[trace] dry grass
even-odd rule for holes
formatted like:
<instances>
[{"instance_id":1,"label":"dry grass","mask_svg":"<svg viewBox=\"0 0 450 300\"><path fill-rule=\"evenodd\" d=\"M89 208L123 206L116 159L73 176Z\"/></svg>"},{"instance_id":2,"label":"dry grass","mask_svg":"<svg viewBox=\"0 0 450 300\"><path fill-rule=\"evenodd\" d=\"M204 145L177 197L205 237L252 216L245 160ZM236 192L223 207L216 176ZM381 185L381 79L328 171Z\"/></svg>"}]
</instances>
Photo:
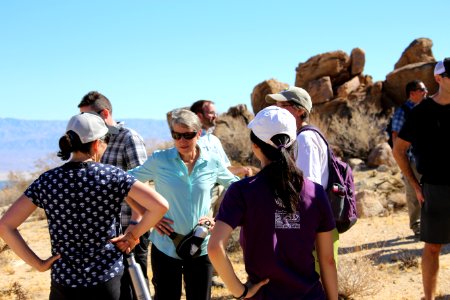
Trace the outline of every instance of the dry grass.
<instances>
[{"instance_id":1,"label":"dry grass","mask_svg":"<svg viewBox=\"0 0 450 300\"><path fill-rule=\"evenodd\" d=\"M412 252L407 250L402 250L404 251L401 251L395 256L392 259L393 262L399 262L399 269L403 271L405 270L417 268L419 267L419 260L417 256L413 253Z\"/></svg>"},{"instance_id":2,"label":"dry grass","mask_svg":"<svg viewBox=\"0 0 450 300\"><path fill-rule=\"evenodd\" d=\"M23 288L21 284L17 282L13 282L8 289L1 291L0 292L0 299L5 299L7 298L4 297L8 297L7 299L9 299L24 300L31 299L28 294Z\"/></svg>"},{"instance_id":3,"label":"dry grass","mask_svg":"<svg viewBox=\"0 0 450 300\"><path fill-rule=\"evenodd\" d=\"M377 272L374 272L374 267L371 260L365 257L357 259L340 259L338 270L339 293L340 299L361 299L368 296L373 296L377 294L381 287L377 284L379 280L379 276Z\"/></svg>"}]
</instances>

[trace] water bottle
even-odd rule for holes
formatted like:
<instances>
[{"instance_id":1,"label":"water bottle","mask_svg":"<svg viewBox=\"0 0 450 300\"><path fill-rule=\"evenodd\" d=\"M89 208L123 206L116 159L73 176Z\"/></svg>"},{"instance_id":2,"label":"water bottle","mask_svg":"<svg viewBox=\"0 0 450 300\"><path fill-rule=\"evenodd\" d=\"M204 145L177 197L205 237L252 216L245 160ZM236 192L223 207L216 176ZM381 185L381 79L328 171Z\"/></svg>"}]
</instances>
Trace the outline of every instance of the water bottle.
<instances>
[{"instance_id":1,"label":"water bottle","mask_svg":"<svg viewBox=\"0 0 450 300\"><path fill-rule=\"evenodd\" d=\"M334 216L337 221L341 220L343 212L344 206L344 198L346 194L346 188L340 184L337 183L333 183L331 189L332 194L329 194L329 200L330 200L333 213Z\"/></svg>"},{"instance_id":2,"label":"water bottle","mask_svg":"<svg viewBox=\"0 0 450 300\"><path fill-rule=\"evenodd\" d=\"M332 189L333 193L334 193L340 196L344 196L345 194L345 187L344 187L341 185L337 183L335 183L332 185Z\"/></svg>"},{"instance_id":3,"label":"water bottle","mask_svg":"<svg viewBox=\"0 0 450 300\"><path fill-rule=\"evenodd\" d=\"M210 222L208 221L205 222L197 225L194 232L193 236L198 237L204 239L208 235L209 231ZM199 250L200 245L191 244L190 254L193 255L197 252L198 248Z\"/></svg>"},{"instance_id":4,"label":"water bottle","mask_svg":"<svg viewBox=\"0 0 450 300\"><path fill-rule=\"evenodd\" d=\"M127 257L128 265L129 265L128 269L131 279L133 286L137 299L138 300L151 300L151 298L149 290L146 282L140 265L136 262L134 257L134 253L131 252Z\"/></svg>"}]
</instances>

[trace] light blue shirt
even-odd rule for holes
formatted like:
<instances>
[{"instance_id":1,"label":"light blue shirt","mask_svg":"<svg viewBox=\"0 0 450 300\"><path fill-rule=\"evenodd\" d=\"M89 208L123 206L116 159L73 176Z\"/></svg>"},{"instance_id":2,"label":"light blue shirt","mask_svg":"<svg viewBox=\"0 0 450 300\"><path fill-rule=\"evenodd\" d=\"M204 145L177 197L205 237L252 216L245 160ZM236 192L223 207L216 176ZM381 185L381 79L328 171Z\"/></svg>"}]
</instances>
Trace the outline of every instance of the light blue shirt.
<instances>
[{"instance_id":1,"label":"light blue shirt","mask_svg":"<svg viewBox=\"0 0 450 300\"><path fill-rule=\"evenodd\" d=\"M224 166L216 155L207 151L200 150L200 154L190 175L187 168L181 159L176 148L171 148L166 150L157 150L140 166L128 171L140 181L145 182L150 180L154 181L156 190L169 201L169 209L165 216L174 221L173 228L175 232L184 235L190 232L198 222L199 218L208 215L211 204L211 190L215 183L219 183L227 187L232 183L240 179L235 176ZM151 234L150 239L155 246L161 251L167 255L174 258L179 258L175 251L175 247L171 239L166 235L161 235L154 229ZM201 255L207 255L207 239L202 245Z\"/></svg>"},{"instance_id":2,"label":"light blue shirt","mask_svg":"<svg viewBox=\"0 0 450 300\"><path fill-rule=\"evenodd\" d=\"M212 134L210 130L206 132L203 128L201 136L197 143L201 148L206 150L208 152L216 154L219 158L224 166L227 167L231 166L231 163L227 155L224 150L221 142L216 136Z\"/></svg>"}]
</instances>

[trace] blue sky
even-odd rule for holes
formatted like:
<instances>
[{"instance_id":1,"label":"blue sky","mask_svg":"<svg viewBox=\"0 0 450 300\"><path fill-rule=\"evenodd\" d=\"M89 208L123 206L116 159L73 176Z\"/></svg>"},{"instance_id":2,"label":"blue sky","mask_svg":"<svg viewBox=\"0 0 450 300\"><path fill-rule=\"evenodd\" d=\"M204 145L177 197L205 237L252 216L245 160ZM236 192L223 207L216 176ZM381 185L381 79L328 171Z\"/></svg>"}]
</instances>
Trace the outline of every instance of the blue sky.
<instances>
[{"instance_id":1,"label":"blue sky","mask_svg":"<svg viewBox=\"0 0 450 300\"><path fill-rule=\"evenodd\" d=\"M272 77L289 84L295 84L295 67L316 54L337 50L349 53L357 46L366 52L365 74L373 75L374 80L384 80L406 47L416 38L427 37L434 41L433 53L437 60L450 55L450 41L447 27L449 0L435 1L389 1L255 1L251 0L203 1L22 1L0 1L0 34L1 38L0 57L0 118L13 118L39 120L65 120L77 112L77 105L84 94L91 90L97 90L106 95L113 103L115 118L141 118L164 119L166 112L174 108L186 106L199 99L215 100L218 112L224 112L231 106L243 103L250 107L250 95L255 85Z\"/></svg>"}]
</instances>

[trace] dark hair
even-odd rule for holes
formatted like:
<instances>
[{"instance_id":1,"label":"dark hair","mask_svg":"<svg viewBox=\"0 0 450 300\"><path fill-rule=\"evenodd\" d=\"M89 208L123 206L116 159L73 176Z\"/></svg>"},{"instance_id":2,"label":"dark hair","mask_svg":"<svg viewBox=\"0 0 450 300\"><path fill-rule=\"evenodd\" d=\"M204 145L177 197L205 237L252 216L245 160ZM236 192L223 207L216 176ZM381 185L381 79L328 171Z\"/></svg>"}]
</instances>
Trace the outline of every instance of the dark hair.
<instances>
[{"instance_id":1,"label":"dark hair","mask_svg":"<svg viewBox=\"0 0 450 300\"><path fill-rule=\"evenodd\" d=\"M74 131L70 130L67 133L59 139L59 146L60 150L57 154L57 156L61 158L63 160L68 160L70 157L71 153L75 151L79 151L83 153L89 154L91 150L91 146L93 142L90 142L83 144L80 139L78 135Z\"/></svg>"},{"instance_id":2,"label":"dark hair","mask_svg":"<svg viewBox=\"0 0 450 300\"><path fill-rule=\"evenodd\" d=\"M302 109L303 110L303 114L300 117L301 120L305 122L308 121L309 117L309 113L306 108L293 101L289 101L287 102L293 106L298 109Z\"/></svg>"},{"instance_id":3,"label":"dark hair","mask_svg":"<svg viewBox=\"0 0 450 300\"><path fill-rule=\"evenodd\" d=\"M109 112L112 113L112 105L108 98L96 91L91 91L83 97L81 101L78 106L78 108L80 108L86 106L90 106L91 110L97 112L101 111L107 108Z\"/></svg>"},{"instance_id":4,"label":"dark hair","mask_svg":"<svg viewBox=\"0 0 450 300\"><path fill-rule=\"evenodd\" d=\"M296 211L304 181L302 172L297 167L295 163L295 156L297 143L294 143L288 147L285 146L290 140L289 136L285 134L278 134L272 137L271 141L278 147L276 148L262 141L251 131L250 136L251 141L259 147L264 155L272 162L264 168L270 169L267 172L270 183L274 189L277 204L281 202L284 209L291 213Z\"/></svg>"},{"instance_id":5,"label":"dark hair","mask_svg":"<svg viewBox=\"0 0 450 300\"><path fill-rule=\"evenodd\" d=\"M410 97L410 93L413 91L415 91L420 88L420 83L424 83L420 80L414 80L409 82L408 82L405 88L406 96L409 97Z\"/></svg>"},{"instance_id":6,"label":"dark hair","mask_svg":"<svg viewBox=\"0 0 450 300\"><path fill-rule=\"evenodd\" d=\"M190 110L195 113L202 113L203 115L203 109L206 104L214 104L214 102L210 100L198 100L191 105Z\"/></svg>"}]
</instances>

